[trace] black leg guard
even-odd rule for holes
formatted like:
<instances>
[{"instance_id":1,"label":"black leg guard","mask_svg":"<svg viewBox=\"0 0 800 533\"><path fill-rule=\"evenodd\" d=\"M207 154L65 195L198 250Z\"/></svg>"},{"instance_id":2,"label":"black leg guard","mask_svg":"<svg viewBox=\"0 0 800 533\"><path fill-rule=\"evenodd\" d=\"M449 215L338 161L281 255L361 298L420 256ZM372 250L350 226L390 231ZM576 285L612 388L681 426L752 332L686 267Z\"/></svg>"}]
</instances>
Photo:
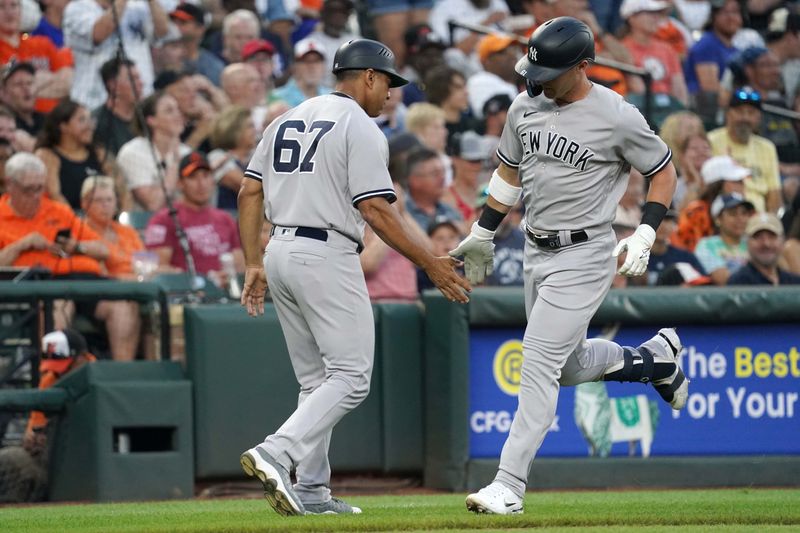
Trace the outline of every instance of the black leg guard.
<instances>
[{"instance_id":1,"label":"black leg guard","mask_svg":"<svg viewBox=\"0 0 800 533\"><path fill-rule=\"evenodd\" d=\"M619 370L609 373L604 376L604 381L635 382L648 383L655 380L661 380L673 374L675 370L675 362L655 362L653 353L645 347L641 347L637 349L630 347L623 347L623 368Z\"/></svg>"},{"instance_id":2,"label":"black leg guard","mask_svg":"<svg viewBox=\"0 0 800 533\"><path fill-rule=\"evenodd\" d=\"M686 379L683 372L679 371L672 383L659 385L654 385L654 387L659 394L666 402L671 403L674 397L674 393L683 383Z\"/></svg>"}]
</instances>

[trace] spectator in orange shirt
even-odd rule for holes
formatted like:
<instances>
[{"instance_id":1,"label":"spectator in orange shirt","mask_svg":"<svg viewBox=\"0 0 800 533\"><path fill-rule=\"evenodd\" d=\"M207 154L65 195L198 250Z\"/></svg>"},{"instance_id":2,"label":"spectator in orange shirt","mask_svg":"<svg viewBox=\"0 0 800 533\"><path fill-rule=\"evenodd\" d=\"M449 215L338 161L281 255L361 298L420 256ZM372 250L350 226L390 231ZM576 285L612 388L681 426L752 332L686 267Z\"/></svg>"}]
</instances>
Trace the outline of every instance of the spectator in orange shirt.
<instances>
[{"instance_id":1,"label":"spectator in orange shirt","mask_svg":"<svg viewBox=\"0 0 800 533\"><path fill-rule=\"evenodd\" d=\"M49 38L20 33L21 15L21 7L20 0L0 0L0 64L6 64L13 60L29 62L36 68L36 74L34 79L33 92L37 96L36 111L47 114L56 104L58 99L68 95L72 83L73 61L70 49L57 47Z\"/></svg>"},{"instance_id":2,"label":"spectator in orange shirt","mask_svg":"<svg viewBox=\"0 0 800 533\"><path fill-rule=\"evenodd\" d=\"M44 195L46 180L46 168L40 159L29 153L18 153L11 157L5 166L8 191L0 200L0 266L37 266L49 269L56 277L86 279L100 279L101 269L100 263L109 257L109 250L96 233L66 205L49 199ZM117 360L129 360L134 358L138 346L140 323L137 303L99 300L90 311L90 316L105 323L113 358ZM73 312L72 304L61 301L55 307L59 310L54 315L56 328L67 327Z\"/></svg>"},{"instance_id":3,"label":"spectator in orange shirt","mask_svg":"<svg viewBox=\"0 0 800 533\"><path fill-rule=\"evenodd\" d=\"M114 220L118 205L115 190L115 184L112 178L105 176L92 176L85 179L82 185L80 193L82 209L86 215L85 221L88 227L97 233L101 242L106 245L109 251L108 257L104 260L105 269L109 277L132 280L136 278L132 265L133 254L138 251L144 251L145 247L135 229L121 224Z\"/></svg>"},{"instance_id":4,"label":"spectator in orange shirt","mask_svg":"<svg viewBox=\"0 0 800 533\"><path fill-rule=\"evenodd\" d=\"M635 65L644 68L649 71L652 77L652 91L656 94L668 94L685 106L688 104L688 94L681 65L677 56L669 45L655 37L660 22L664 17L662 10L669 8L669 3L658 0L626 0L622 5L620 13L625 22L629 32L622 41L631 54Z\"/></svg>"}]
</instances>

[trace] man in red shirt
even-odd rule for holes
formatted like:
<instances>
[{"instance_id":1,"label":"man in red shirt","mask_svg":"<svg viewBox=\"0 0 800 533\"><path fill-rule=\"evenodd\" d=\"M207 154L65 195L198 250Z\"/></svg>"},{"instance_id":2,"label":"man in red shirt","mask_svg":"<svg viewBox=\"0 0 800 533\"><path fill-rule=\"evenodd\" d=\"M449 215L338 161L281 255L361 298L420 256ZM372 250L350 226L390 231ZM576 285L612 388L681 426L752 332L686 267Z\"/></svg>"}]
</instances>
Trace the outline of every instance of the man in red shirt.
<instances>
[{"instance_id":1,"label":"man in red shirt","mask_svg":"<svg viewBox=\"0 0 800 533\"><path fill-rule=\"evenodd\" d=\"M47 37L20 33L21 11L20 0L0 0L0 64L4 65L12 61L24 61L33 64L36 69L33 91L37 97L36 111L44 113L51 111L59 99L69 95L70 87L72 82L73 64L72 54L69 48L59 48Z\"/></svg>"},{"instance_id":2,"label":"man in red shirt","mask_svg":"<svg viewBox=\"0 0 800 533\"><path fill-rule=\"evenodd\" d=\"M240 243L236 221L225 211L211 206L215 185L208 162L200 152L192 152L182 159L179 166L179 180L178 187L184 197L175 203L178 219L186 234L189 244L189 248L198 274L207 275L212 279L223 280L227 278L221 270L220 256L225 253L232 252L237 272L244 272L244 258ZM174 224L167 208L163 208L151 218L145 231L145 245L158 253L160 265L170 265L186 271L186 260L177 237Z\"/></svg>"},{"instance_id":3,"label":"man in red shirt","mask_svg":"<svg viewBox=\"0 0 800 533\"><path fill-rule=\"evenodd\" d=\"M66 205L49 199L45 195L46 167L39 158L29 153L16 153L5 165L7 193L0 197L0 266L31 267L43 267L51 271L55 277L86 279L99 279L103 273L99 262L108 257L108 249L99 239L98 235ZM135 357L139 340L140 322L137 303L119 300L99 300L87 310L92 317L104 323L107 331L112 358L116 360L130 360ZM54 322L57 329L66 328L75 309L71 302L61 300L54 302Z\"/></svg>"}]
</instances>

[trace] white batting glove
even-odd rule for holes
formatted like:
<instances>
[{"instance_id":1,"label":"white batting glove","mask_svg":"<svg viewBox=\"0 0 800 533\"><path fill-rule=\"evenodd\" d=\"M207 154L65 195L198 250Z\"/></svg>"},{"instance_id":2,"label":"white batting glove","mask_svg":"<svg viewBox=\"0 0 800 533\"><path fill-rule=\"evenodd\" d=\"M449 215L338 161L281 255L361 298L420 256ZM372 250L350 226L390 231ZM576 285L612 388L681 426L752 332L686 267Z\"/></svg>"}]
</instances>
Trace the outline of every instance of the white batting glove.
<instances>
[{"instance_id":1,"label":"white batting glove","mask_svg":"<svg viewBox=\"0 0 800 533\"><path fill-rule=\"evenodd\" d=\"M632 235L619 241L611 255L616 258L623 252L627 250L627 255L624 263L617 272L630 277L642 275L647 269L650 254L650 250L655 240L656 232L650 225L644 224L640 224Z\"/></svg>"},{"instance_id":2,"label":"white batting glove","mask_svg":"<svg viewBox=\"0 0 800 533\"><path fill-rule=\"evenodd\" d=\"M455 249L449 252L450 257L458 257L463 256L465 273L467 279L472 285L476 285L480 283L493 272L493 259L495 246L493 240L495 232L479 226L476 221L472 226L470 234L463 240L459 244Z\"/></svg>"}]
</instances>

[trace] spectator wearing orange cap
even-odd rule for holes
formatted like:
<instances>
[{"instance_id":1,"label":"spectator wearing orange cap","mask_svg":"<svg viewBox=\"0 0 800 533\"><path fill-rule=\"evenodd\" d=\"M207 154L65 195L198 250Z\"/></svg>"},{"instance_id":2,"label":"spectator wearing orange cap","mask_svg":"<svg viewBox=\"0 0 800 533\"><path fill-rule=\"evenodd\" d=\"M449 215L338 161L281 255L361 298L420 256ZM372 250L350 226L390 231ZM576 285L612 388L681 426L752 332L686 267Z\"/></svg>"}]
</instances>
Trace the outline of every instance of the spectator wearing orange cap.
<instances>
[{"instance_id":1,"label":"spectator wearing orange cap","mask_svg":"<svg viewBox=\"0 0 800 533\"><path fill-rule=\"evenodd\" d=\"M186 53L186 57L184 65L187 69L201 74L210 80L216 86L220 86L220 76L225 65L221 59L211 52L200 46L206 29L206 13L200 6L188 3L181 3L168 15L183 37L183 43Z\"/></svg>"},{"instance_id":2,"label":"spectator wearing orange cap","mask_svg":"<svg viewBox=\"0 0 800 533\"><path fill-rule=\"evenodd\" d=\"M238 272L244 272L244 258L239 239L237 224L229 214L211 205L215 184L208 161L200 152L192 152L181 160L179 168L179 187L183 199L175 202L178 218L182 224L188 240L189 248L198 273L223 279L220 256L227 252L231 252ZM165 207L150 219L145 231L145 245L158 254L160 265L176 267L186 271L186 259L180 246L173 221Z\"/></svg>"},{"instance_id":3,"label":"spectator wearing orange cap","mask_svg":"<svg viewBox=\"0 0 800 533\"><path fill-rule=\"evenodd\" d=\"M487 100L497 95L502 94L508 95L512 100L520 93L516 83L518 77L514 69L516 62L521 54L515 38L491 34L480 39L477 48L477 53L484 70L472 75L467 82L467 90L469 97L470 106L474 115L480 119L483 115L483 107Z\"/></svg>"}]
</instances>

